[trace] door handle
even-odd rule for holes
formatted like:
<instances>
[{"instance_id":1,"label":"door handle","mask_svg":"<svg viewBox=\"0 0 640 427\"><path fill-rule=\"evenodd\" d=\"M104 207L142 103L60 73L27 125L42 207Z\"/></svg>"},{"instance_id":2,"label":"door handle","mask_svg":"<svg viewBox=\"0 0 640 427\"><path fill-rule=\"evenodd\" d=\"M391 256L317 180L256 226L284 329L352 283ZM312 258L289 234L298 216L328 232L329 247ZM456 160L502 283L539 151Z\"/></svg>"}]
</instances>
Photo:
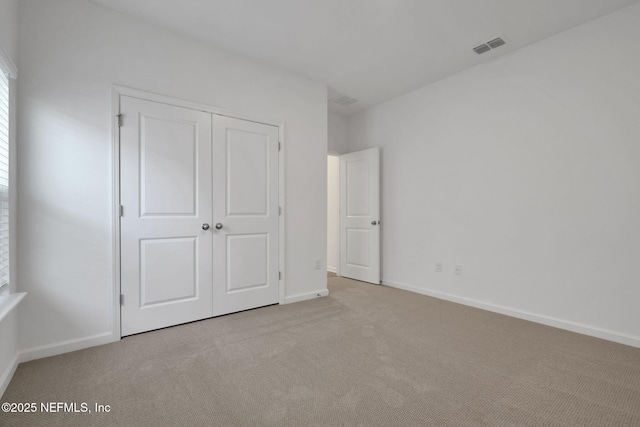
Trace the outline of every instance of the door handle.
<instances>
[{"instance_id":1,"label":"door handle","mask_svg":"<svg viewBox=\"0 0 640 427\"><path fill-rule=\"evenodd\" d=\"M202 224L202 229L206 231L207 230L210 228L210 225L206 223Z\"/></svg>"},{"instance_id":2,"label":"door handle","mask_svg":"<svg viewBox=\"0 0 640 427\"><path fill-rule=\"evenodd\" d=\"M219 230L223 228L223 225L220 223L216 223L215 227L218 231Z\"/></svg>"},{"instance_id":3,"label":"door handle","mask_svg":"<svg viewBox=\"0 0 640 427\"><path fill-rule=\"evenodd\" d=\"M375 220L371 222L371 225L375 225L373 226L380 224L380 223L379 221L375 221Z\"/></svg>"}]
</instances>

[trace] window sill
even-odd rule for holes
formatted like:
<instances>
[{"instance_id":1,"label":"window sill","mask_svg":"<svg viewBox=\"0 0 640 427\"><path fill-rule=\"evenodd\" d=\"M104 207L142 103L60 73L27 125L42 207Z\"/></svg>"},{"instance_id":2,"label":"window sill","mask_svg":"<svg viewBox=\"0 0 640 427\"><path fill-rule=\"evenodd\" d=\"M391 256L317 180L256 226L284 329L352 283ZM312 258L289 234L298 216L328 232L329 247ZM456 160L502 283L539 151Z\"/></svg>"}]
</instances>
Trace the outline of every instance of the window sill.
<instances>
[{"instance_id":1,"label":"window sill","mask_svg":"<svg viewBox=\"0 0 640 427\"><path fill-rule=\"evenodd\" d=\"M27 294L25 291L21 293L16 293L5 296L0 298L0 322L14 309Z\"/></svg>"}]
</instances>

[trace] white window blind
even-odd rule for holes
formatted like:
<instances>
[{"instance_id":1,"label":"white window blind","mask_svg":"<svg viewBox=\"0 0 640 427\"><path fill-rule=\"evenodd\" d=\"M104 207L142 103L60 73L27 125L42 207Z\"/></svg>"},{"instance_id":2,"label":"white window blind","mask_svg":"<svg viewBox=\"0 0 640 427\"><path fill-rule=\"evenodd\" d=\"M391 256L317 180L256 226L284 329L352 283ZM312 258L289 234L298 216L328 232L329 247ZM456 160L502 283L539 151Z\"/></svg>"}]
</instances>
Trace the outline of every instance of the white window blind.
<instances>
[{"instance_id":1,"label":"white window blind","mask_svg":"<svg viewBox=\"0 0 640 427\"><path fill-rule=\"evenodd\" d=\"M9 282L9 78L0 70L0 287L1 287ZM6 291L6 286L5 289L0 288L0 292Z\"/></svg>"}]
</instances>

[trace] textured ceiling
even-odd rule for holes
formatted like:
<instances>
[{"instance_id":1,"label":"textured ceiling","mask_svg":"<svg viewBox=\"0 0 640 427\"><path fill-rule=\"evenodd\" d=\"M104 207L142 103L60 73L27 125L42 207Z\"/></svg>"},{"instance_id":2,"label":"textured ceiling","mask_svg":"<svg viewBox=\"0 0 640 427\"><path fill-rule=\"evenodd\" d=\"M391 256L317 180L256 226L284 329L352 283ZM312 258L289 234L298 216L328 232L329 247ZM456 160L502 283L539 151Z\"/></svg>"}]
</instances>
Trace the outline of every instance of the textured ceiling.
<instances>
[{"instance_id":1,"label":"textured ceiling","mask_svg":"<svg viewBox=\"0 0 640 427\"><path fill-rule=\"evenodd\" d=\"M90 0L97 3L228 50L250 57L328 85L330 94L344 94L359 101L343 108L330 102L331 112L350 114L402 94L500 55L640 1L636 0L268 0ZM501 35L508 41L506 45L479 56L471 48Z\"/></svg>"}]
</instances>

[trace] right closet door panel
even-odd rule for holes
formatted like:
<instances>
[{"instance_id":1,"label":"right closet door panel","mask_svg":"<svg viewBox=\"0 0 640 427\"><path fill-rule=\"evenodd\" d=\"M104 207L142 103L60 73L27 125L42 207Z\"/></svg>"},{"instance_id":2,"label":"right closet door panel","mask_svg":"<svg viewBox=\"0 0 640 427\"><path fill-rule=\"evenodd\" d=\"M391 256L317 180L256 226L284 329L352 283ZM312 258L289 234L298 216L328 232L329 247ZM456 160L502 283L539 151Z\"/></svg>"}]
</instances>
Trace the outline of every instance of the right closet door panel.
<instances>
[{"instance_id":1,"label":"right closet door panel","mask_svg":"<svg viewBox=\"0 0 640 427\"><path fill-rule=\"evenodd\" d=\"M213 273L214 280L213 299L213 314L218 315L279 303L279 277L278 268L279 236L278 131L278 127L222 116L214 115L212 120L213 130Z\"/></svg>"}]
</instances>

